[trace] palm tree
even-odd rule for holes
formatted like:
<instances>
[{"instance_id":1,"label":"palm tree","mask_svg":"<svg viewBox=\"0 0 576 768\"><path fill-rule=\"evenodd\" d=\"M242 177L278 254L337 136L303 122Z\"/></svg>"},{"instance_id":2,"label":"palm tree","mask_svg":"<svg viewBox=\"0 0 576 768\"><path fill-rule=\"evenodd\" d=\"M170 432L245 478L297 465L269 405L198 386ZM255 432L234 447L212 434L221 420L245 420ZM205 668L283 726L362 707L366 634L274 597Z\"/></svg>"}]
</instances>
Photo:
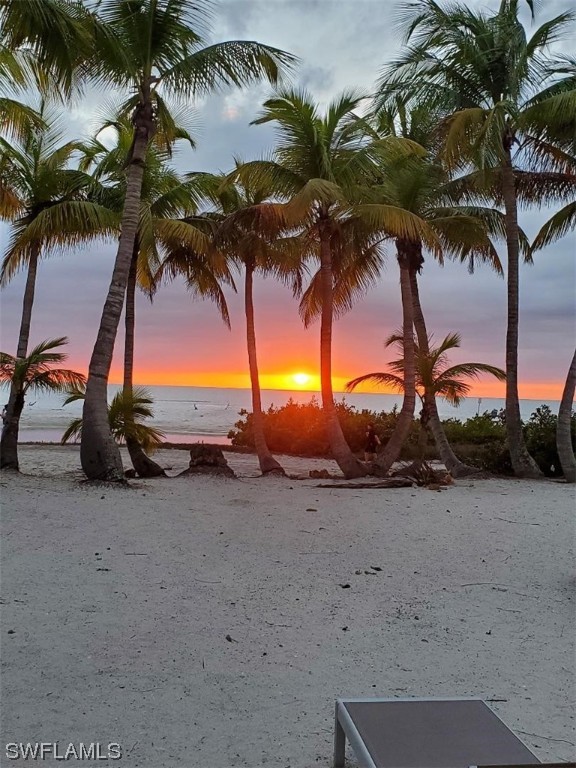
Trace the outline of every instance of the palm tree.
<instances>
[{"instance_id":1,"label":"palm tree","mask_svg":"<svg viewBox=\"0 0 576 768\"><path fill-rule=\"evenodd\" d=\"M125 104L125 111L130 113L134 128L134 137L126 173L126 190L118 252L90 363L84 410L84 421L81 448L82 466L89 479L123 480L123 469L118 448L110 434L107 416L106 391L114 344L123 304L139 221L140 203L147 148L159 125L168 141L175 124L164 97L195 97L226 85L241 85L266 77L271 83L276 81L283 66L290 65L294 58L283 52L255 42L232 41L206 46L197 26L208 21L209 3L205 0L143 0L137 3L126 0L101 0L97 6L97 18L103 24L95 26L95 54L87 67L95 80L108 86L131 90L132 95Z\"/></svg>"},{"instance_id":2,"label":"palm tree","mask_svg":"<svg viewBox=\"0 0 576 768\"><path fill-rule=\"evenodd\" d=\"M3 193L0 197L0 217L10 222L12 235L5 252L0 277L0 285L6 285L19 270L25 269L27 274L16 356L23 359L27 355L39 259L47 256L54 250L76 245L89 239L115 232L118 225L118 217L104 206L91 200L94 184L89 175L70 167L70 161L78 146L75 142L62 142L61 124L54 114L44 108L39 111L45 126L31 131L22 142L11 144L0 138L0 166L3 171ZM17 448L13 438L17 430L3 430L0 447L2 467L17 466ZM11 422L17 392L12 388L7 411Z\"/></svg>"},{"instance_id":3,"label":"palm tree","mask_svg":"<svg viewBox=\"0 0 576 768\"><path fill-rule=\"evenodd\" d=\"M561 465L566 481L570 483L576 483L576 459L572 439L572 431L571 427L574 396L576 388L576 351L570 366L565 385L559 410L556 437L556 443Z\"/></svg>"},{"instance_id":4,"label":"palm tree","mask_svg":"<svg viewBox=\"0 0 576 768\"><path fill-rule=\"evenodd\" d=\"M91 28L96 21L81 0L25 0L5 0L0 7L0 62L10 62L10 76L19 84L29 84L35 81L40 88L61 96L69 96L77 83L78 68L90 54L93 47ZM0 65L0 74L4 74Z\"/></svg>"},{"instance_id":5,"label":"palm tree","mask_svg":"<svg viewBox=\"0 0 576 768\"><path fill-rule=\"evenodd\" d=\"M427 337L425 347L421 346L420 339L414 341L416 368L416 390L422 405L421 422L424 427L430 427L436 439L432 424L430 403L433 402L437 414L435 398L441 397L454 406L458 406L463 398L467 396L471 386L465 379L479 378L480 374L487 373L502 381L506 378L505 372L498 367L481 363L462 363L448 367L448 351L460 347L461 338L456 332L446 336L438 346L433 346L431 337ZM369 383L387 386L401 393L406 389L404 375L404 361L402 357L388 364L389 371L366 374L349 381L346 386L347 391L352 391L358 386L364 383ZM397 333L390 336L385 343L386 347L395 346L402 356L403 351L403 334Z\"/></svg>"},{"instance_id":6,"label":"palm tree","mask_svg":"<svg viewBox=\"0 0 576 768\"><path fill-rule=\"evenodd\" d=\"M529 39L518 17L520 0L501 0L498 11L490 14L473 11L458 3L452 3L444 9L434 0L415 0L404 5L401 12L407 42L411 43L404 54L389 67L380 84L381 100L385 102L391 92L410 88L415 101L440 105L451 113L444 123L444 158L451 167L464 168L470 163L480 170L483 177L498 187L505 209L508 279L508 323L506 341L506 426L514 471L519 476L539 477L542 473L528 453L522 432L518 393L519 231L517 217L518 197L516 185L517 159L513 154L514 147L520 145L524 152L532 145L546 152L541 138L552 135L576 114L576 80L572 72L566 74L566 61L549 53L548 46L568 31L573 15L568 12L542 24Z\"/></svg>"},{"instance_id":7,"label":"palm tree","mask_svg":"<svg viewBox=\"0 0 576 768\"><path fill-rule=\"evenodd\" d=\"M264 104L264 111L255 123L275 122L278 127L278 140L274 161L258 161L243 165L242 178L268 179L278 196L288 200L283 213L285 224L300 232L308 250L319 263L319 269L304 299L303 312L306 320L317 310L320 314L320 364L322 399L328 438L333 456L347 478L366 475L366 467L355 458L346 442L338 420L333 397L331 359L336 273L349 275L350 284L344 292L343 303L349 306L353 296L364 289L378 273L376 265L381 258L379 243L386 234L399 237L420 236L432 245L434 238L427 226L417 217L393 206L374 204L368 192L369 183L374 181L383 147L370 139L366 124L354 114L362 99L362 95L346 92L332 102L322 116L307 92L284 91ZM413 147L400 140L386 142L400 152L409 152ZM359 270L356 265L359 261L373 264L366 270Z\"/></svg>"},{"instance_id":8,"label":"palm tree","mask_svg":"<svg viewBox=\"0 0 576 768\"><path fill-rule=\"evenodd\" d=\"M561 465L567 482L576 482L576 460L572 440L571 418L576 382L576 352L570 366L566 380L558 415L556 442ZM541 228L532 245L532 253L563 237L572 229L576 228L576 200L568 203L553 215ZM558 147L554 157L553 169L558 170L570 176L572 180L576 182L576 158L573 141L568 133L567 140Z\"/></svg>"},{"instance_id":9,"label":"palm tree","mask_svg":"<svg viewBox=\"0 0 576 768\"><path fill-rule=\"evenodd\" d=\"M155 276L160 268L163 253L172 247L197 246L202 235L178 218L195 209L198 193L193 182L184 180L167 164L171 154L165 149L162 134L158 132L147 149L146 164L142 185L140 221L127 283L126 296L124 361L124 397L129 402L133 385L135 318L135 297L137 284L152 298L157 286ZM116 145L109 149L98 140L98 136L82 147L83 155L81 166L85 170L92 169L93 177L104 184L100 191L102 202L121 215L126 190L124 168L128 159L133 138L133 128L127 119L121 117L116 120L107 122L103 127L113 127L116 132ZM129 435L126 441L131 460L138 476L151 477L165 475L164 470L144 452L133 435ZM194 145L189 133L180 126L174 134ZM198 292L203 293L201 285Z\"/></svg>"},{"instance_id":10,"label":"palm tree","mask_svg":"<svg viewBox=\"0 0 576 768\"><path fill-rule=\"evenodd\" d=\"M254 434L254 442L262 474L284 473L283 468L270 452L265 438L257 353L253 289L255 273L274 277L291 285L295 294L300 290L303 270L300 239L286 235L282 228L282 206L270 201L274 196L274 189L264 186L251 187L248 183L233 182L229 177L214 177L214 200L218 206L218 212L211 214L213 222L216 215L218 222L213 235L215 247L227 254L244 269L244 305L246 321L246 335L252 398L252 422ZM237 175L239 167L238 163L232 177Z\"/></svg>"},{"instance_id":11,"label":"palm tree","mask_svg":"<svg viewBox=\"0 0 576 768\"><path fill-rule=\"evenodd\" d=\"M85 376L74 371L57 367L66 359L67 355L56 350L68 342L66 336L42 342L32 349L28 356L15 356L0 351L0 383L9 383L14 393L12 409L7 413L3 433L8 435L7 442L16 447L12 461L4 467L19 471L17 448L20 418L28 392L62 392L71 387L82 387L85 382Z\"/></svg>"},{"instance_id":12,"label":"palm tree","mask_svg":"<svg viewBox=\"0 0 576 768\"><path fill-rule=\"evenodd\" d=\"M162 443L164 436L162 431L143 423L144 419L153 418L153 412L150 407L153 401L146 389L141 387L134 387L127 393L123 388L115 394L108 408L110 429L116 441L120 444L135 441L147 454L154 452ZM72 421L62 436L60 443L65 444L71 440L75 442L81 437L82 429L82 418L77 418ZM85 385L68 389L68 396L63 405L85 399Z\"/></svg>"},{"instance_id":13,"label":"palm tree","mask_svg":"<svg viewBox=\"0 0 576 768\"><path fill-rule=\"evenodd\" d=\"M0 42L0 83L2 87L2 93L0 97L0 132L6 136L21 140L34 128L43 128L43 120L33 108L18 101L16 97L20 91L30 84L27 59L18 51L10 50ZM4 185L0 184L0 188Z\"/></svg>"},{"instance_id":14,"label":"palm tree","mask_svg":"<svg viewBox=\"0 0 576 768\"><path fill-rule=\"evenodd\" d=\"M489 263L498 273L502 274L501 263L490 236L503 237L505 226L502 214L493 208L456 204L452 180L447 170L433 154L439 144L435 135L441 113L422 104L411 109L405 98L398 96L372 117L377 136L398 135L420 143L425 151L420 154L397 159L380 181L378 187L381 199L410 211L426 221L435 232L441 244L439 260L442 265L444 256L467 263L472 272L477 261ZM428 335L420 298L418 280L424 265L423 243L416 240L410 243L397 242L398 259L408 270L413 308L413 321L419 346L424 355L429 354ZM450 447L438 414L434 390L429 389L425 394L427 416L441 459L454 477L461 476L477 470L460 461ZM387 470L398 455L397 451L381 459ZM394 433L403 431L400 424ZM462 182L457 185L461 193Z\"/></svg>"}]
</instances>

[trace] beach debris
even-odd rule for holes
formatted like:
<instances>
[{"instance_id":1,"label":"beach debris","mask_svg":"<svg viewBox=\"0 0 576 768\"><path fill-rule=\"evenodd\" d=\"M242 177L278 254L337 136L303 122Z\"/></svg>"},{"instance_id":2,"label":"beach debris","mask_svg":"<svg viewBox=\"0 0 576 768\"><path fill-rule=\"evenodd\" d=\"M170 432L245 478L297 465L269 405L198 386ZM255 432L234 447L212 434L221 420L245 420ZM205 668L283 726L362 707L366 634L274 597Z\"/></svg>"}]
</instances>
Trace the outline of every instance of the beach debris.
<instances>
[{"instance_id":1,"label":"beach debris","mask_svg":"<svg viewBox=\"0 0 576 768\"><path fill-rule=\"evenodd\" d=\"M356 571L355 569L355 575L360 575L362 574L362 570L361 569L357 569Z\"/></svg>"},{"instance_id":2,"label":"beach debris","mask_svg":"<svg viewBox=\"0 0 576 768\"><path fill-rule=\"evenodd\" d=\"M11 629L7 631L7 634L15 634L15 630L13 629Z\"/></svg>"},{"instance_id":3,"label":"beach debris","mask_svg":"<svg viewBox=\"0 0 576 768\"><path fill-rule=\"evenodd\" d=\"M190 450L190 460L188 469L187 469L175 476L181 477L199 474L221 475L228 477L235 477L235 474L228 464L221 449L217 446L199 443L192 446Z\"/></svg>"},{"instance_id":4,"label":"beach debris","mask_svg":"<svg viewBox=\"0 0 576 768\"><path fill-rule=\"evenodd\" d=\"M317 479L340 479L340 476L331 475L327 469L322 469L318 470L314 469L309 471L309 477Z\"/></svg>"},{"instance_id":5,"label":"beach debris","mask_svg":"<svg viewBox=\"0 0 576 768\"><path fill-rule=\"evenodd\" d=\"M326 484L319 484L314 487L321 488L344 489L370 489L393 488L398 488L413 487L413 481L408 478L394 477L375 482L370 482Z\"/></svg>"},{"instance_id":6,"label":"beach debris","mask_svg":"<svg viewBox=\"0 0 576 768\"><path fill-rule=\"evenodd\" d=\"M348 626L344 626L343 628L342 626L342 631L348 631L349 629L349 627Z\"/></svg>"},{"instance_id":7,"label":"beach debris","mask_svg":"<svg viewBox=\"0 0 576 768\"><path fill-rule=\"evenodd\" d=\"M226 640L231 643L234 642L238 643L239 642L235 639L229 634L228 633L225 637Z\"/></svg>"},{"instance_id":8,"label":"beach debris","mask_svg":"<svg viewBox=\"0 0 576 768\"><path fill-rule=\"evenodd\" d=\"M309 507L311 508L306 508L306 510L307 512L318 511L317 508L313 508Z\"/></svg>"},{"instance_id":9,"label":"beach debris","mask_svg":"<svg viewBox=\"0 0 576 768\"><path fill-rule=\"evenodd\" d=\"M393 477L407 477L412 479L418 486L427 488L430 490L441 490L443 486L447 486L453 484L453 479L451 473L444 469L440 470L436 470L429 464L426 461L418 460L409 464L405 464L393 473Z\"/></svg>"},{"instance_id":10,"label":"beach debris","mask_svg":"<svg viewBox=\"0 0 576 768\"><path fill-rule=\"evenodd\" d=\"M371 569L375 571L380 572L382 571L382 568L378 566L370 566Z\"/></svg>"},{"instance_id":11,"label":"beach debris","mask_svg":"<svg viewBox=\"0 0 576 768\"><path fill-rule=\"evenodd\" d=\"M340 587L344 589L348 589L352 586L348 583L342 583L344 584L339 584Z\"/></svg>"}]
</instances>

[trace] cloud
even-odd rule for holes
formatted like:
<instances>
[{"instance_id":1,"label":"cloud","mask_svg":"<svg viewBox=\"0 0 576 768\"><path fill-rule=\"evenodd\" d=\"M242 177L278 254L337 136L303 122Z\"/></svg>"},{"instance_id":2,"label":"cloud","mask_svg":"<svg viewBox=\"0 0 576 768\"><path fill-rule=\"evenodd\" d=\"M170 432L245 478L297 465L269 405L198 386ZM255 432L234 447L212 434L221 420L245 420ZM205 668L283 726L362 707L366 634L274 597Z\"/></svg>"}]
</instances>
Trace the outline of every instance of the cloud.
<instances>
[{"instance_id":1,"label":"cloud","mask_svg":"<svg viewBox=\"0 0 576 768\"><path fill-rule=\"evenodd\" d=\"M212 40L243 39L258 40L296 54L301 60L290 81L309 90L323 107L345 87L371 91L382 67L399 51L399 37L393 23L392 4L363 0L347 3L340 0L226 0L216 5ZM228 331L209 302L194 301L180 282L162 288L152 305L141 295L137 302L136 368L148 370L156 364L201 371L221 369L246 370L242 297L227 290L234 329ZM535 265L521 268L520 360L523 377L533 380L565 379L574 335L575 242L573 235L535 256ZM453 355L454 360L475 360L504 365L506 309L506 284L485 266L469 276L464 266L448 262L443 269L428 257L421 280L422 301L430 329L438 339L450 331L462 332L462 349ZM32 342L68 332L71 356L80 368L87 365L111 274L116 245L107 243L42 261L32 324ZM198 119L197 150L183 149L174 156L174 164L181 172L230 170L235 155L247 160L260 157L274 147L273 125L250 126L272 89L265 83L241 90L229 89L186 106ZM401 314L397 267L392 250L380 283L334 327L334 370L337 375L354 376L376 368L392 354L383 347L384 338L400 326ZM303 330L291 292L270 280L258 280L256 290L257 330L262 371L300 358L308 365L318 366L318 324ZM2 291L2 349L14 351L18 331L24 282L22 274ZM68 129L71 136L88 132L105 97L93 88L69 113ZM521 222L532 237L550 211L522 212ZM564 0L550 0L541 18L547 18L567 8ZM122 351L120 328L115 359L118 364ZM0 240L6 244L8 228L0 224ZM485 7L485 0L471 0L470 6Z\"/></svg>"}]
</instances>

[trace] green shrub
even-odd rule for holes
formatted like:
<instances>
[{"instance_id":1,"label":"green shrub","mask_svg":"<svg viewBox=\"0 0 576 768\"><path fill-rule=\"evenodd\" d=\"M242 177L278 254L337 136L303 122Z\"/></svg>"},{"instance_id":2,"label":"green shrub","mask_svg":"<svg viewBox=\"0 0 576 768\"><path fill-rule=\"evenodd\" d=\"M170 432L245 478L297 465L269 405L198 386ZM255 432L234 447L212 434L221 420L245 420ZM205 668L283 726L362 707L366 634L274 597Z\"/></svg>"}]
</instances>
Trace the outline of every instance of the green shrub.
<instances>
[{"instance_id":1,"label":"green shrub","mask_svg":"<svg viewBox=\"0 0 576 768\"><path fill-rule=\"evenodd\" d=\"M286 405L281 407L272 406L264 413L264 431L267 443L272 452L308 456L330 456L329 446L326 436L322 408L314 396L309 403L299 404L290 399ZM336 403L336 412L345 437L352 450L358 453L363 451L367 424L373 423L377 433L383 443L387 441L393 432L398 416L398 410L376 413L365 409L361 411L343 401ZM241 418L227 435L234 446L254 447L252 414L243 409L240 413ZM415 420L402 457L411 458L416 455L417 447L418 423Z\"/></svg>"},{"instance_id":2,"label":"green shrub","mask_svg":"<svg viewBox=\"0 0 576 768\"><path fill-rule=\"evenodd\" d=\"M315 397L309 403L300 404L291 400L283 407L271 406L264 415L264 429L267 442L271 452L305 456L327 457L331 454L325 433L322 409ZM513 473L506 437L504 412L482 413L465 421L452 418L443 421L445 432L457 456L467 463L489 472L504 475L512 475ZM556 431L557 417L544 404L537 409L523 427L528 449L546 476L557 476L561 474L556 447ZM345 437L352 450L360 455L363 450L366 428L369 423L373 424L383 444L390 438L397 421L399 411L395 408L390 413L358 410L343 400L336 404L336 411ZM233 445L254 449L252 415L243 409L238 422L228 435ZM400 457L403 461L420 457L418 442L420 423L415 419ZM433 441L430 437L423 454L426 459L438 458ZM576 415L572 419L573 441L576 445Z\"/></svg>"},{"instance_id":3,"label":"green shrub","mask_svg":"<svg viewBox=\"0 0 576 768\"><path fill-rule=\"evenodd\" d=\"M546 476L555 477L562 475L560 462L556 447L557 415L546 405L539 406L524 426L524 434L528 450ZM574 414L571 421L572 443L576 447L576 417Z\"/></svg>"}]
</instances>

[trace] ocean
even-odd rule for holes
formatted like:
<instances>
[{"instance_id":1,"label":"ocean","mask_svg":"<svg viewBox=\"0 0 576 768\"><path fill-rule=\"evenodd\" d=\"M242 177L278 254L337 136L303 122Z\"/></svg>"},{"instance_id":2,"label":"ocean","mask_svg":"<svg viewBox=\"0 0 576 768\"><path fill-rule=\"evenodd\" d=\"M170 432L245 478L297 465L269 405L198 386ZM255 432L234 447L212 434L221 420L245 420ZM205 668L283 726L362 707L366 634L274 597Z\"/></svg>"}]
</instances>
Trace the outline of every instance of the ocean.
<instances>
[{"instance_id":1,"label":"ocean","mask_svg":"<svg viewBox=\"0 0 576 768\"><path fill-rule=\"evenodd\" d=\"M149 423L163 431L168 441L189 443L203 441L224 444L230 443L227 437L229 431L240 418L239 413L241 409L251 410L251 395L249 389L237 389L151 386L146 388L153 399L154 418ZM20 442L58 442L71 420L81 415L82 403L77 401L63 408L64 396L55 394L39 395L30 394L24 408L20 429ZM441 418L456 418L464 420L484 411L499 410L504 407L504 399L466 398L457 409L439 399L438 406ZM335 396L337 400L343 399L358 410L389 411L396 405L401 408L401 396L384 394L346 394L340 393ZM320 400L319 392L262 390L263 408L285 405L291 397L297 403L308 403L313 396ZM527 420L531 414L543 402L536 400L520 400L522 419ZM559 405L559 401L546 401L555 414ZM110 385L110 398L120 387ZM6 388L2 388L2 394L5 402L7 398Z\"/></svg>"}]
</instances>

